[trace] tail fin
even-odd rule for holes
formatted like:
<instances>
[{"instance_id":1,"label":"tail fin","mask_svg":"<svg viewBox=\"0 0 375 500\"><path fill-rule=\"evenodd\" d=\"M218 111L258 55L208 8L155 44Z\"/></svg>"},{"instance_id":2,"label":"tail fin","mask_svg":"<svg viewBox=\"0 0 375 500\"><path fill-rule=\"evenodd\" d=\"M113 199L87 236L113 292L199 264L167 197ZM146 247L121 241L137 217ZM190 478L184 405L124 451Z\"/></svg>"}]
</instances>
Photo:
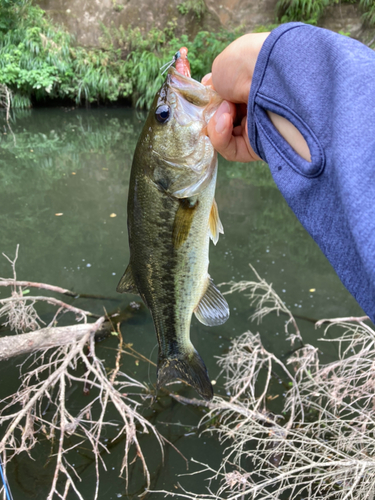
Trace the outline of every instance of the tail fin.
<instances>
[{"instance_id":1,"label":"tail fin","mask_svg":"<svg viewBox=\"0 0 375 500\"><path fill-rule=\"evenodd\" d=\"M201 397L208 401L213 398L213 388L208 375L207 369L202 359L193 346L190 351L185 354L175 358L162 358L159 353L157 376L157 387L159 388L169 382L177 378L184 380L198 392Z\"/></svg>"}]
</instances>

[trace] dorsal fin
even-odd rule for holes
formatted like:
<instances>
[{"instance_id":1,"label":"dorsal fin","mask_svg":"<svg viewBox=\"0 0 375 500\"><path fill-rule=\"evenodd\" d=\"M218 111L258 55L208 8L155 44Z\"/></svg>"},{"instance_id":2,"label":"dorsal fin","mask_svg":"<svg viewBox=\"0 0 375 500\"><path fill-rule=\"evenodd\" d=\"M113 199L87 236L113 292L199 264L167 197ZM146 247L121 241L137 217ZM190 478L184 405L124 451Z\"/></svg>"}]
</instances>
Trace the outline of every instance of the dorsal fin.
<instances>
[{"instance_id":1,"label":"dorsal fin","mask_svg":"<svg viewBox=\"0 0 375 500\"><path fill-rule=\"evenodd\" d=\"M139 294L138 290L135 284L130 264L129 264L126 269L116 289L117 293L126 293Z\"/></svg>"},{"instance_id":2,"label":"dorsal fin","mask_svg":"<svg viewBox=\"0 0 375 500\"><path fill-rule=\"evenodd\" d=\"M207 288L205 293L202 297L195 311L194 311L198 320L205 325L212 326L220 325L226 322L229 317L230 312L227 302L221 293L217 288L209 276L207 278Z\"/></svg>"},{"instance_id":3,"label":"dorsal fin","mask_svg":"<svg viewBox=\"0 0 375 500\"><path fill-rule=\"evenodd\" d=\"M214 198L210 214L209 221L210 237L215 245L216 245L217 242L219 238L219 233L223 234L224 233L223 226L220 220L216 201Z\"/></svg>"}]
</instances>

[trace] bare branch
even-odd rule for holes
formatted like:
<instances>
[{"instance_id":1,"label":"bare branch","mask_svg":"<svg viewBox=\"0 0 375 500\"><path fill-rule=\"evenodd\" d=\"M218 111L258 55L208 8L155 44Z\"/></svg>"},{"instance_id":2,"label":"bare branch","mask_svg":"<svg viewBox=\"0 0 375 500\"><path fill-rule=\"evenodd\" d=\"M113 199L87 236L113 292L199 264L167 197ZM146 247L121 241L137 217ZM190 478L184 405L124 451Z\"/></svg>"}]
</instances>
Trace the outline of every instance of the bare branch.
<instances>
[{"instance_id":1,"label":"bare branch","mask_svg":"<svg viewBox=\"0 0 375 500\"><path fill-rule=\"evenodd\" d=\"M41 302L46 302L52 305L58 306L76 314L82 318L86 316L90 317L99 318L100 316L92 313L89 311L84 310L71 305L67 304L60 300L52 297L38 296L30 296L32 297L24 296L17 296L16 301L33 301L34 303L38 301ZM15 301L15 297L11 297L0 300L0 304L5 304L11 303Z\"/></svg>"},{"instance_id":2,"label":"bare branch","mask_svg":"<svg viewBox=\"0 0 375 500\"><path fill-rule=\"evenodd\" d=\"M326 322L339 324L341 323L352 322L357 322L362 323L365 321L370 321L370 320L369 316L356 317L350 316L352 317L347 317L328 319L322 319L316 322L315 326L316 328L320 327L323 323L328 323Z\"/></svg>"},{"instance_id":3,"label":"bare branch","mask_svg":"<svg viewBox=\"0 0 375 500\"><path fill-rule=\"evenodd\" d=\"M337 343L340 359L321 366L317 347L302 344L284 364L263 347L260 335L248 332L233 340L230 351L218 359L226 376L225 388L230 395L229 401L217 397L211 402L203 404L211 409L203 418L201 424L208 426L205 432L216 433L226 447L220 468L216 470L209 465L201 463L201 472L210 474L207 492L197 494L181 488L179 492L156 491L152 492L189 499L236 500L250 499L275 500L282 498L299 498L337 500L370 500L375 492L375 331L364 322L366 318L337 318L329 321L325 331L333 327L341 329L345 332L336 338L322 340ZM295 325L292 315L269 285L257 275L260 283L249 282L231 283L231 291L251 289L250 297L255 308L254 318L258 319L273 311L282 311L289 316L288 325ZM286 391L282 414L290 418L285 422L283 417L274 415L267 410L268 395L271 389L270 381L273 376L272 364L283 372L290 388ZM297 329L289 338L302 338ZM208 424L213 420L221 424L213 426ZM215 480L219 485L216 489L211 488ZM251 464L250 470L244 469L244 464Z\"/></svg>"},{"instance_id":4,"label":"bare branch","mask_svg":"<svg viewBox=\"0 0 375 500\"><path fill-rule=\"evenodd\" d=\"M278 315L282 313L288 316L288 320L284 326L285 332L293 344L296 339L303 343L301 335L295 318L282 300L272 288L272 284L268 284L266 280L262 279L256 271L254 267L250 263L250 267L254 273L258 281L246 281L223 283L220 285L230 285L231 287L225 294L233 293L237 291L243 292L250 289L250 293L245 295L250 298L250 305L255 305L255 311L251 317L252 321L256 320L258 324L261 322L262 318L274 311ZM290 333L288 329L290 324L292 324L294 328L294 333Z\"/></svg>"},{"instance_id":5,"label":"bare branch","mask_svg":"<svg viewBox=\"0 0 375 500\"><path fill-rule=\"evenodd\" d=\"M12 279L8 279L0 278L0 287L17 286L23 288L36 288L48 290L56 293L63 294L76 299L79 298L85 298L105 300L118 301L117 297L109 297L102 295L97 295L84 293L80 293L74 292L70 290L56 286L43 283L27 281L21 281Z\"/></svg>"},{"instance_id":6,"label":"bare branch","mask_svg":"<svg viewBox=\"0 0 375 500\"><path fill-rule=\"evenodd\" d=\"M110 318L102 316L95 323L87 324L87 317L97 317L89 311L77 308L51 297L23 297L22 290L25 282L17 282L15 266L18 254L18 246L15 258L6 257L12 266L14 279L6 284L12 286L12 296L1 300L0 314L7 314L9 325L21 331L31 327L38 328L39 318L32 313L35 302L43 301L58 307L54 323L60 310L73 312L85 323L66 327L51 326L32 332L0 338L0 360L19 354L26 354L38 351L40 355L33 360L21 364L21 384L17 392L0 401L0 425L5 429L0 444L4 468L13 457L23 452L31 454L41 435L45 439L50 440L53 451L50 459L55 465L48 500L56 498L67 499L72 493L81 500L83 496L77 483L79 476L70 460L69 451L84 443L89 443L95 459L96 487L94 500L100 497L100 471L105 468L103 453L110 453L103 436L114 424L108 421L108 406L117 411L117 419L120 423L116 440L120 435L125 437L124 453L120 472L125 474L126 484L129 478L129 460L131 448L135 450L136 459L141 462L148 489L151 479L145 457L138 439L138 433L153 433L163 456L163 445L165 441L152 424L142 416L139 410L144 398L148 396L148 387L120 371L120 359L124 351L120 324L129 313L113 315L119 341L113 371L108 374L100 359L96 356L94 336L114 329ZM66 406L66 388L73 384L84 387L87 380L95 391L83 408L73 411ZM83 363L86 368L86 373L77 372L77 365ZM143 359L135 350L131 348L131 355ZM45 289L56 291L58 287L46 285ZM44 410L46 401L49 412ZM89 355L85 352L88 344Z\"/></svg>"},{"instance_id":7,"label":"bare branch","mask_svg":"<svg viewBox=\"0 0 375 500\"><path fill-rule=\"evenodd\" d=\"M56 348L65 345L69 345L80 341L92 328L92 324L86 323L62 327L49 327L39 330L33 332L16 335L12 335L0 338L0 361L20 355L29 354L34 352L47 350L54 347ZM110 327L109 323L102 322L99 327L95 329L95 332L101 334L110 331ZM101 317L101 322L105 317Z\"/></svg>"}]
</instances>

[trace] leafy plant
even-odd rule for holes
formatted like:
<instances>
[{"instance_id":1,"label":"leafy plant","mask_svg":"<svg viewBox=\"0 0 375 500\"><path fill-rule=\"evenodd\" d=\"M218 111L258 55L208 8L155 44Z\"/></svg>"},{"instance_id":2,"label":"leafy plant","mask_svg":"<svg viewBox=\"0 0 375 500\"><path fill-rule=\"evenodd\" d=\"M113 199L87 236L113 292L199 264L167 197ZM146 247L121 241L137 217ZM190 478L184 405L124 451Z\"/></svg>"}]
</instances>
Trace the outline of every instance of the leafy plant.
<instances>
[{"instance_id":1,"label":"leafy plant","mask_svg":"<svg viewBox=\"0 0 375 500\"><path fill-rule=\"evenodd\" d=\"M276 7L277 16L282 23L292 21L303 21L307 23L316 25L326 8L331 5L338 3L338 0L278 0ZM359 4L364 11L363 18L366 23L370 26L375 26L375 4L373 0L342 0L343 3Z\"/></svg>"},{"instance_id":2,"label":"leafy plant","mask_svg":"<svg viewBox=\"0 0 375 500\"><path fill-rule=\"evenodd\" d=\"M233 31L222 30L218 33L211 33L207 31L200 31L191 42L187 35L176 36L176 23L169 23L164 30L153 29L144 34L139 28L128 30L113 28L105 29L102 41L107 50L121 50L126 57L124 64L130 77L133 91L133 101L137 106L149 108L156 93L164 80L159 68L166 62L172 60L174 54L183 46L187 46L192 76L198 80L211 70L211 66L214 59L227 45L243 34L241 27Z\"/></svg>"},{"instance_id":3,"label":"leafy plant","mask_svg":"<svg viewBox=\"0 0 375 500\"><path fill-rule=\"evenodd\" d=\"M181 13L179 14L185 15L191 12L199 19L200 19L203 14L204 14L206 10L206 6L204 2L204 0L185 0L180 3L177 7L177 10Z\"/></svg>"},{"instance_id":4,"label":"leafy plant","mask_svg":"<svg viewBox=\"0 0 375 500\"><path fill-rule=\"evenodd\" d=\"M124 5L120 4L117 3L116 0L112 0L113 9L117 12L122 12L124 8Z\"/></svg>"},{"instance_id":5,"label":"leafy plant","mask_svg":"<svg viewBox=\"0 0 375 500\"><path fill-rule=\"evenodd\" d=\"M276 5L276 9L278 16L282 23L290 21L302 21L316 25L324 10L328 5L334 2L331 0L279 0Z\"/></svg>"},{"instance_id":6,"label":"leafy plant","mask_svg":"<svg viewBox=\"0 0 375 500\"><path fill-rule=\"evenodd\" d=\"M1 0L0 4L2 15L0 27L0 84L6 85L13 93L13 107L30 107L33 100L62 98L72 100L77 103L104 100L114 101L131 94L132 86L128 75L124 70L120 55L116 51L88 50L73 45L73 37L62 29L52 24L47 18L44 11L29 0Z\"/></svg>"},{"instance_id":7,"label":"leafy plant","mask_svg":"<svg viewBox=\"0 0 375 500\"><path fill-rule=\"evenodd\" d=\"M87 49L75 46L73 37L63 29L53 24L46 16L44 11L29 0L0 0L0 86L9 90L12 96L11 107L30 108L33 102L42 100L61 99L75 102L76 104L115 101L126 99L143 108L148 108L164 78L160 73L160 67L171 58L182 45L188 47L192 76L198 80L211 70L212 61L231 42L243 34L241 26L233 31L223 30L218 33L199 31L192 41L186 34L177 35L177 21L169 21L163 30L155 28L146 31L139 28L109 27L102 26L101 49ZM279 0L277 4L278 17L283 22L299 19L316 25L326 6L333 4L337 0ZM194 12L197 17L201 16L206 8L203 0L185 0L177 6L180 13ZM359 0L365 12L364 17L369 24L375 24L375 3L371 0ZM273 29L276 25L260 27L256 30ZM114 8L119 5L113 0Z\"/></svg>"},{"instance_id":8,"label":"leafy plant","mask_svg":"<svg viewBox=\"0 0 375 500\"><path fill-rule=\"evenodd\" d=\"M375 4L373 0L360 0L360 4L362 8L364 11L363 18L368 25L373 26L375 25Z\"/></svg>"},{"instance_id":9,"label":"leafy plant","mask_svg":"<svg viewBox=\"0 0 375 500\"><path fill-rule=\"evenodd\" d=\"M102 49L87 49L75 46L73 37L63 29L54 25L47 17L41 8L32 4L32 0L0 0L0 6L2 14L0 22L0 85L10 90L13 96L12 107L30 107L34 101L56 99L71 100L78 104L104 101L116 101L122 98L131 100L140 107L148 107L163 80L159 69L165 61L171 59L176 51L183 45L188 46L191 57L193 74L197 79L210 70L212 60L223 48L241 33L224 32L217 34L199 32L193 41L189 41L186 35L176 36L176 22L169 22L163 30L155 28L145 32L138 28L103 28ZM204 5L203 1L189 0L185 6L199 16L203 11Z\"/></svg>"}]
</instances>

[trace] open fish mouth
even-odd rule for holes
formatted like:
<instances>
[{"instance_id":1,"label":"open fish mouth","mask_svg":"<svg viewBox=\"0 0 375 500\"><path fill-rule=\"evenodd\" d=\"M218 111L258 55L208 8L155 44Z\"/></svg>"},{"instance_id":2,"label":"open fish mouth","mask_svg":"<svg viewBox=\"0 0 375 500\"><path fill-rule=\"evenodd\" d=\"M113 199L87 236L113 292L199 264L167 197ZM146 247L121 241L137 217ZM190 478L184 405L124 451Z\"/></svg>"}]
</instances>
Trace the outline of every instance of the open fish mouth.
<instances>
[{"instance_id":1,"label":"open fish mouth","mask_svg":"<svg viewBox=\"0 0 375 500\"><path fill-rule=\"evenodd\" d=\"M219 106L223 99L212 89L191 78L181 75L172 66L168 71L168 83L171 89L182 98L184 99L186 111L194 114L194 110L193 106L200 108L200 119L204 121L206 125Z\"/></svg>"}]
</instances>

